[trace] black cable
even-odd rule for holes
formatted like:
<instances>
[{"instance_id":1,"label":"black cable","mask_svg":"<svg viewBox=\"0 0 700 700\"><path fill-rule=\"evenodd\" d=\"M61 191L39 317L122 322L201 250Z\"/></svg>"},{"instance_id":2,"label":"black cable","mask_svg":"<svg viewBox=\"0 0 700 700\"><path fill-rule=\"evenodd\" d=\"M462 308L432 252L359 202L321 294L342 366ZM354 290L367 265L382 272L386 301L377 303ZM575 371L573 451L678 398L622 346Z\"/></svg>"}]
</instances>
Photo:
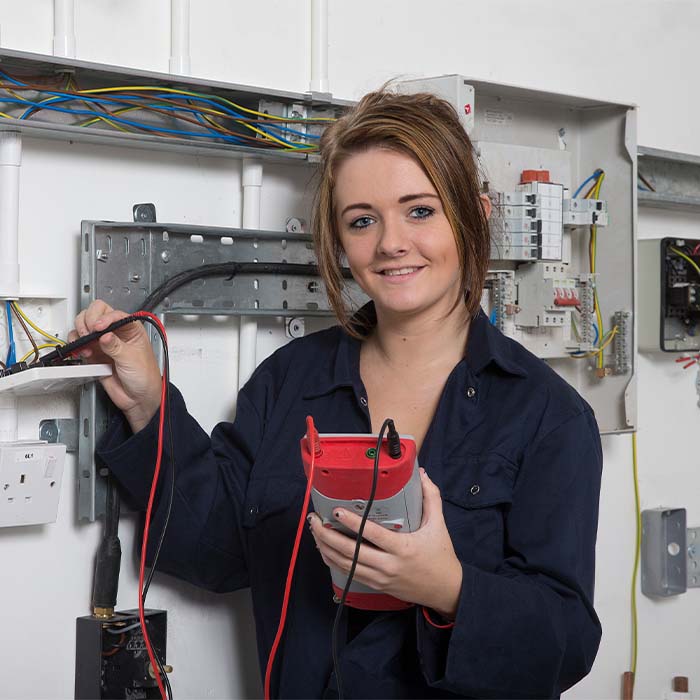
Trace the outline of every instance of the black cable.
<instances>
[{"instance_id":1,"label":"black cable","mask_svg":"<svg viewBox=\"0 0 700 700\"><path fill-rule=\"evenodd\" d=\"M338 627L345 603L355 572L358 561L363 532L375 497L378 478L380 453L384 434L389 425L393 426L393 419L386 419L381 426L378 436L373 467L373 475L371 488L357 535L355 549L351 566L335 617L332 632L332 656L338 691L339 700L343 700L342 680L338 658Z\"/></svg>"},{"instance_id":2,"label":"black cable","mask_svg":"<svg viewBox=\"0 0 700 700\"><path fill-rule=\"evenodd\" d=\"M118 535L118 530L120 511L120 499L115 485L110 475L106 479L106 504L103 533L95 560L94 578L91 604L94 614L97 608L101 608L113 611L116 606L118 590L121 556L121 547Z\"/></svg>"},{"instance_id":3,"label":"black cable","mask_svg":"<svg viewBox=\"0 0 700 700\"><path fill-rule=\"evenodd\" d=\"M226 262L202 265L176 274L151 292L137 310L152 311L169 295L189 282L199 279L210 277L226 277L231 278L240 274L268 274L298 276L319 276L318 266L314 264L250 262ZM342 274L345 279L352 279L350 269L342 268Z\"/></svg>"}]
</instances>

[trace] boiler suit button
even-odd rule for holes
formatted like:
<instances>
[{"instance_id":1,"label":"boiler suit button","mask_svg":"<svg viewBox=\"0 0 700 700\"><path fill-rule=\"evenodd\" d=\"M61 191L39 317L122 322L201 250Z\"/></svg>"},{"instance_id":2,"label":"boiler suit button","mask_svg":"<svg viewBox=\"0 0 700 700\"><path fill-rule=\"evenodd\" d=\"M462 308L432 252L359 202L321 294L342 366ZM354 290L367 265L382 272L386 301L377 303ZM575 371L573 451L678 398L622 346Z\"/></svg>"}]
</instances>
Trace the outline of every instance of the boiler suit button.
<instances>
[{"instance_id":1,"label":"boiler suit button","mask_svg":"<svg viewBox=\"0 0 700 700\"><path fill-rule=\"evenodd\" d=\"M467 390L466 394L468 398L474 398L476 394L476 390L475 388L470 386Z\"/></svg>"},{"instance_id":2,"label":"boiler suit button","mask_svg":"<svg viewBox=\"0 0 700 700\"><path fill-rule=\"evenodd\" d=\"M368 403L367 399L363 396L361 397L360 398L360 403L365 407L367 407Z\"/></svg>"},{"instance_id":3,"label":"boiler suit button","mask_svg":"<svg viewBox=\"0 0 700 700\"><path fill-rule=\"evenodd\" d=\"M476 495L479 493L480 489L479 485L476 484L471 487L470 492L472 495Z\"/></svg>"}]
</instances>

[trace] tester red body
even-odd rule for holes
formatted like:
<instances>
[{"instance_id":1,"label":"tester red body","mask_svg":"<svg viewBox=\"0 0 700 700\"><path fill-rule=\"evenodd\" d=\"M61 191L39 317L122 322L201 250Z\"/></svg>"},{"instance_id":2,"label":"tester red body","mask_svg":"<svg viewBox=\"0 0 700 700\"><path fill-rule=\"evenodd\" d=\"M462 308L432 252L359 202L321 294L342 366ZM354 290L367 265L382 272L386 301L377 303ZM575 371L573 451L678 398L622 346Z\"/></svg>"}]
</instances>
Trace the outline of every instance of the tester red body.
<instances>
[{"instance_id":1,"label":"tester red body","mask_svg":"<svg viewBox=\"0 0 700 700\"><path fill-rule=\"evenodd\" d=\"M372 435L342 434L320 434L311 446L306 438L300 442L304 468L308 479L311 465L311 448L316 454L311 496L315 511L322 520L325 527L332 527L352 537L357 535L342 526L333 516L334 509L340 507L363 516L371 492L377 437ZM415 531L420 525L422 514L422 490L416 457L416 446L412 437L402 436L400 440L401 453L399 458L390 457L386 438L380 451L376 492L367 519L397 533ZM346 599L346 605L367 610L400 610L412 605L353 580ZM341 598L347 579L346 575L331 567L333 589L337 598Z\"/></svg>"}]
</instances>

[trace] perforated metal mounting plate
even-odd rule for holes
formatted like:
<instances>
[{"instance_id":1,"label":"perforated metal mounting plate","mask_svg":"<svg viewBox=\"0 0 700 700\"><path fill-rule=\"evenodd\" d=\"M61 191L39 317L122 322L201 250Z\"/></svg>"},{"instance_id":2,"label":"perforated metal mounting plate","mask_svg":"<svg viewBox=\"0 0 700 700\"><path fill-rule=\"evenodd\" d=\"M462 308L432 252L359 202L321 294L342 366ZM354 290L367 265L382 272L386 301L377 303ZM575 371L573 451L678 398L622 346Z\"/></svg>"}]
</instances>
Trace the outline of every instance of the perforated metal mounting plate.
<instances>
[{"instance_id":1,"label":"perforated metal mounting plate","mask_svg":"<svg viewBox=\"0 0 700 700\"><path fill-rule=\"evenodd\" d=\"M84 221L82 225L81 303L84 308L97 298L103 299L115 308L131 311L138 309L148 295L166 280L181 272L205 264L227 262L316 263L311 240L308 234L151 223ZM242 275L232 278L212 278L193 281L171 294L155 312L159 313L264 316L323 316L332 314L321 280L316 276ZM99 477L100 466L95 464L95 448L108 425L114 410L101 389L95 384L84 386L81 393L78 462L78 518L93 521L105 512L105 480ZM353 306L359 306L367 300L353 281L347 285Z\"/></svg>"},{"instance_id":2,"label":"perforated metal mounting plate","mask_svg":"<svg viewBox=\"0 0 700 700\"><path fill-rule=\"evenodd\" d=\"M312 264L316 262L310 237L306 234L150 223L122 223L87 221L82 224L82 264L83 306L98 298L104 299L114 307L130 311L138 308L151 291L180 272L206 264L228 262L259 262ZM233 278L213 278L196 280L175 291L158 310L163 312L262 315L326 315L331 313L323 286L317 276L286 276L242 274ZM352 296L359 304L365 301L355 284L348 285Z\"/></svg>"}]
</instances>

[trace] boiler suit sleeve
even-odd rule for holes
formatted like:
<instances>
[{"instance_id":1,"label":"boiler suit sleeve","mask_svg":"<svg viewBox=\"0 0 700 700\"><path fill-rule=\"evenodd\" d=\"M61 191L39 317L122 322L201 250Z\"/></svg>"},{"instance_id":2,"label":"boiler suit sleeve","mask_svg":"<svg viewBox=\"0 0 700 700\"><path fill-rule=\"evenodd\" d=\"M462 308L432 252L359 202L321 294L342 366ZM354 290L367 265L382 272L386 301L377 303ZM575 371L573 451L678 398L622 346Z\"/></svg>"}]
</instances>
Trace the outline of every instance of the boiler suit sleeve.
<instances>
[{"instance_id":1,"label":"boiler suit sleeve","mask_svg":"<svg viewBox=\"0 0 700 700\"><path fill-rule=\"evenodd\" d=\"M175 473L173 502L166 534L156 568L207 589L218 592L232 591L248 585L247 552L241 529L242 512L249 474L262 440L264 408L270 389L263 372L259 370L238 394L235 422L217 424L210 437L187 411L183 397L174 386L170 386L173 453L178 457L173 465L166 419L162 466L151 522L147 558L150 562L165 522L171 481ZM155 465L158 428L158 413L145 428L133 435L124 417L115 420L99 445L97 454L140 509L146 510Z\"/></svg>"},{"instance_id":2,"label":"boiler suit sleeve","mask_svg":"<svg viewBox=\"0 0 700 700\"><path fill-rule=\"evenodd\" d=\"M534 440L526 449L514 487L512 505L505 515L505 538L504 559L496 571L486 572L462 561L463 579L454 628L445 630L430 626L419 612L417 616L417 645L424 675L430 686L468 697L491 698L554 698L588 674L597 651L602 630L593 606L595 553L602 460L602 453L596 421L587 409Z\"/></svg>"}]
</instances>

